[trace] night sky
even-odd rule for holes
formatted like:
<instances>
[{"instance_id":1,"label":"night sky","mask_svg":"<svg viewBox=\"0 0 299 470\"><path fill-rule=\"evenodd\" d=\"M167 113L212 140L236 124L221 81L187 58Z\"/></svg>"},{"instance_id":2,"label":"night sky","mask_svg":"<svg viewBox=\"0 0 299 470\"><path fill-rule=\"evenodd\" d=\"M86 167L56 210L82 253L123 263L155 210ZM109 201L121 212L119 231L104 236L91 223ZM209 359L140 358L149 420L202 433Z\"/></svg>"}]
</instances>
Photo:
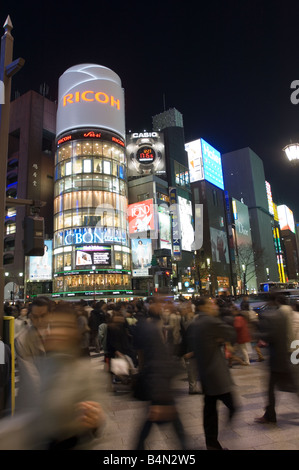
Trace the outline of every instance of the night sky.
<instances>
[{"instance_id":1,"label":"night sky","mask_svg":"<svg viewBox=\"0 0 299 470\"><path fill-rule=\"evenodd\" d=\"M264 161L266 179L271 185L275 203L288 205L299 222L299 198L297 194L299 168L290 165L281 149L291 141L299 141L299 106L291 103L291 83L299 78L299 1L226 0L188 1L126 1L68 2L62 1L37 2L1 1L0 20L2 26L9 13L13 24L14 58L22 57L26 60L24 68L14 76L12 82L12 99L17 91L22 94L31 89L38 91L44 82L48 87L48 99L57 100L58 77L69 67L81 63L96 63L110 68L120 76L126 99L126 129L134 131L152 130L152 116L173 107L183 114L185 137L186 142L202 137L222 153L249 146Z\"/></svg>"}]
</instances>

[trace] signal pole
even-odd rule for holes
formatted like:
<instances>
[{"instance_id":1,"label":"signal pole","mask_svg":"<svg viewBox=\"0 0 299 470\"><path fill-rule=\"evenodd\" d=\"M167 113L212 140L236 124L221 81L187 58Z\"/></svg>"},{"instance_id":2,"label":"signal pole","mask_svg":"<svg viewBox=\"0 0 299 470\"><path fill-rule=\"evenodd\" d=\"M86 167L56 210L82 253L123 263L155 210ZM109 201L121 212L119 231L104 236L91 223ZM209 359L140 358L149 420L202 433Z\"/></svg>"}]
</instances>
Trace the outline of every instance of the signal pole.
<instances>
[{"instance_id":1,"label":"signal pole","mask_svg":"<svg viewBox=\"0 0 299 470\"><path fill-rule=\"evenodd\" d=\"M14 40L11 34L13 27L9 14L3 26L4 33L1 39L0 72L0 78L1 84L4 88L4 103L0 103L0 185L0 337L3 336L4 297L4 269L3 265L4 243L4 228L6 205L6 185L7 163L8 144L9 132L10 107L11 91L11 79L14 74L21 69L24 64L24 59L20 58L14 61L12 60L13 56L13 44Z\"/></svg>"}]
</instances>

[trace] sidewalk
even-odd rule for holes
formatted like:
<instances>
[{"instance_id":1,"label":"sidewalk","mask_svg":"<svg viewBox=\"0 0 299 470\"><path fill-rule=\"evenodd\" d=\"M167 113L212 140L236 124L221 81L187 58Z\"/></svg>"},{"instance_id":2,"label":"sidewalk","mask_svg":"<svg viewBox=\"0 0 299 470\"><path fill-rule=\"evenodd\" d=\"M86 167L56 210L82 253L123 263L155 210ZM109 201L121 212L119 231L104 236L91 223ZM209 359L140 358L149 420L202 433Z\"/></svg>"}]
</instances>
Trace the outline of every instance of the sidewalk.
<instances>
[{"instance_id":1,"label":"sidewalk","mask_svg":"<svg viewBox=\"0 0 299 470\"><path fill-rule=\"evenodd\" d=\"M235 384L236 397L239 408L235 418L231 424L227 424L227 410L222 403L219 403L219 440L222 446L232 450L299 450L299 398L294 394L282 392L276 392L277 402L277 424L258 424L254 422L254 418L262 416L266 400L267 380L268 372L267 361L263 362L252 362L250 366L244 366L234 365L231 371ZM136 401L127 393L111 393L110 408L106 427L100 440L94 448L96 450L133 450L136 436L145 416L146 410L144 403ZM186 375L183 371L178 377L175 383L176 400L181 419L185 428L189 443L189 448L193 450L205 450L205 445L202 421L203 395L189 395ZM181 450L170 425L166 424L159 427L154 425L147 441L147 450ZM95 367L103 368L102 357L92 359Z\"/></svg>"}]
</instances>

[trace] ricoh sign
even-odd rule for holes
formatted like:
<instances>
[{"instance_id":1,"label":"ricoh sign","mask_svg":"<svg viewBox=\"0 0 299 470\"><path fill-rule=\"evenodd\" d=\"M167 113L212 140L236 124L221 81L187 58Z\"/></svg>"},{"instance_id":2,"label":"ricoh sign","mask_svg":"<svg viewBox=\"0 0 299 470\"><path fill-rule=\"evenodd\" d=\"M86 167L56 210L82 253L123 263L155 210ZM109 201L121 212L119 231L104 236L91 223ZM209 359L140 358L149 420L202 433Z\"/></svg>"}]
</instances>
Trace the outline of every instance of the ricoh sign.
<instances>
[{"instance_id":1,"label":"ricoh sign","mask_svg":"<svg viewBox=\"0 0 299 470\"><path fill-rule=\"evenodd\" d=\"M66 70L59 79L56 137L74 129L87 128L94 128L109 129L124 138L125 134L124 90L121 85L121 81L117 74L105 67L94 64L81 64L72 67Z\"/></svg>"}]
</instances>

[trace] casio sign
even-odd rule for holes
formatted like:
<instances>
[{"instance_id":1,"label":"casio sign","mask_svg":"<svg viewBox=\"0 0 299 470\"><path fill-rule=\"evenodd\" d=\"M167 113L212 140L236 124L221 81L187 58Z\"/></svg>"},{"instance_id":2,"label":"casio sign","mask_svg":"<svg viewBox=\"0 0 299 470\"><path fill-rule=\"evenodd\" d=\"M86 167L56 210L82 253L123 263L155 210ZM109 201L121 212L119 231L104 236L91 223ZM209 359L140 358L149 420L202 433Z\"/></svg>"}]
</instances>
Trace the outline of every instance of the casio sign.
<instances>
[{"instance_id":1,"label":"casio sign","mask_svg":"<svg viewBox=\"0 0 299 470\"><path fill-rule=\"evenodd\" d=\"M147 132L143 133L133 133L132 136L133 138L148 137L157 137L159 136L157 132Z\"/></svg>"}]
</instances>

